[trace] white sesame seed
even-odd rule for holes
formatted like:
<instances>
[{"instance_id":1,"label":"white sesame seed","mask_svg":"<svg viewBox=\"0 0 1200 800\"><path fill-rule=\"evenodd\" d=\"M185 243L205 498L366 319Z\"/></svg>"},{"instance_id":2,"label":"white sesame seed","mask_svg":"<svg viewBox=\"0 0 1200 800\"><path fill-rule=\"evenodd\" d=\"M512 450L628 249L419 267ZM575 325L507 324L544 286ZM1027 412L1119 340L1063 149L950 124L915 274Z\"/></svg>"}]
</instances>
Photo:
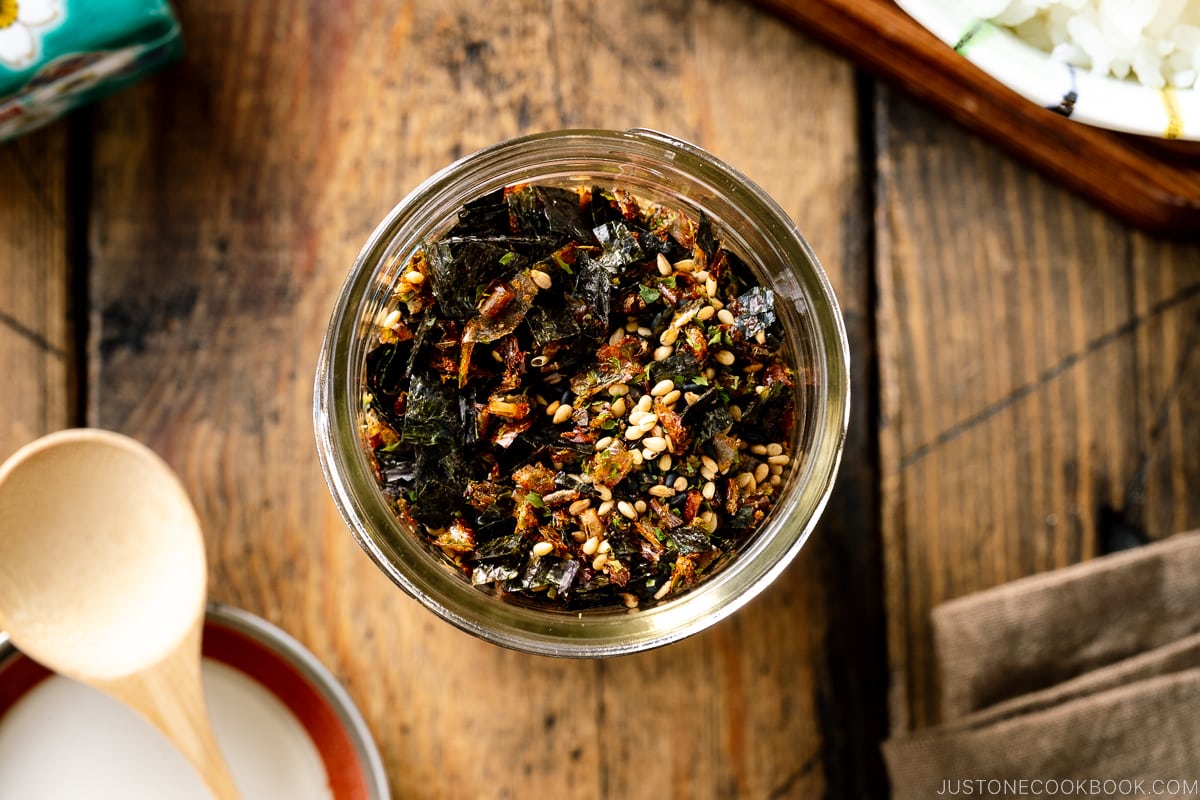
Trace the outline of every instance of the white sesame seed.
<instances>
[{"instance_id":1,"label":"white sesame seed","mask_svg":"<svg viewBox=\"0 0 1200 800\"><path fill-rule=\"evenodd\" d=\"M391 328L400 322L401 316L399 309L394 309L385 317L382 323L382 327L387 328Z\"/></svg>"},{"instance_id":2,"label":"white sesame seed","mask_svg":"<svg viewBox=\"0 0 1200 800\"><path fill-rule=\"evenodd\" d=\"M757 466L754 472L754 477L756 482L760 483L766 480L770 473L768 464L762 463Z\"/></svg>"},{"instance_id":3,"label":"white sesame seed","mask_svg":"<svg viewBox=\"0 0 1200 800\"><path fill-rule=\"evenodd\" d=\"M593 479L592 476L585 474L580 474L571 476L575 479L580 483L589 484L593 483Z\"/></svg>"},{"instance_id":4,"label":"white sesame seed","mask_svg":"<svg viewBox=\"0 0 1200 800\"><path fill-rule=\"evenodd\" d=\"M694 259L682 259L673 263L676 271L683 272L690 272L694 270L695 264Z\"/></svg>"},{"instance_id":5,"label":"white sesame seed","mask_svg":"<svg viewBox=\"0 0 1200 800\"><path fill-rule=\"evenodd\" d=\"M549 290L552 286L552 278L547 272L535 269L530 271L530 276L534 283L542 290Z\"/></svg>"},{"instance_id":6,"label":"white sesame seed","mask_svg":"<svg viewBox=\"0 0 1200 800\"><path fill-rule=\"evenodd\" d=\"M652 429L657 425L659 421L657 413L653 412L644 412L641 416L637 425L645 430Z\"/></svg>"},{"instance_id":7,"label":"white sesame seed","mask_svg":"<svg viewBox=\"0 0 1200 800\"><path fill-rule=\"evenodd\" d=\"M600 570L607 562L609 558L608 553L601 553L595 557L592 563L593 569Z\"/></svg>"},{"instance_id":8,"label":"white sesame seed","mask_svg":"<svg viewBox=\"0 0 1200 800\"><path fill-rule=\"evenodd\" d=\"M614 505L613 500L604 500L597 509L598 514L601 516L605 516L612 512Z\"/></svg>"},{"instance_id":9,"label":"white sesame seed","mask_svg":"<svg viewBox=\"0 0 1200 800\"><path fill-rule=\"evenodd\" d=\"M561 401L555 400L546 407L546 414L553 417L561 405Z\"/></svg>"},{"instance_id":10,"label":"white sesame seed","mask_svg":"<svg viewBox=\"0 0 1200 800\"><path fill-rule=\"evenodd\" d=\"M640 425L647 413L636 407L631 411L629 412L628 419L628 424L635 427Z\"/></svg>"},{"instance_id":11,"label":"white sesame seed","mask_svg":"<svg viewBox=\"0 0 1200 800\"><path fill-rule=\"evenodd\" d=\"M617 503L617 511L629 519L634 520L637 518L637 513L633 506L627 501L622 500Z\"/></svg>"},{"instance_id":12,"label":"white sesame seed","mask_svg":"<svg viewBox=\"0 0 1200 800\"><path fill-rule=\"evenodd\" d=\"M693 392L688 392L684 394L684 398L685 402L689 405L693 404L700 399L700 395Z\"/></svg>"},{"instance_id":13,"label":"white sesame seed","mask_svg":"<svg viewBox=\"0 0 1200 800\"><path fill-rule=\"evenodd\" d=\"M568 506L568 512L573 515L577 515L581 513L590 506L591 502L590 498L582 498L575 501Z\"/></svg>"},{"instance_id":14,"label":"white sesame seed","mask_svg":"<svg viewBox=\"0 0 1200 800\"><path fill-rule=\"evenodd\" d=\"M664 453L659 459L657 463L658 469L664 473L666 473L670 471L672 464L672 456L668 453Z\"/></svg>"},{"instance_id":15,"label":"white sesame seed","mask_svg":"<svg viewBox=\"0 0 1200 800\"><path fill-rule=\"evenodd\" d=\"M655 600L662 600L670 591L672 586L672 582L668 580L662 584L662 586L657 590L653 596Z\"/></svg>"},{"instance_id":16,"label":"white sesame seed","mask_svg":"<svg viewBox=\"0 0 1200 800\"><path fill-rule=\"evenodd\" d=\"M717 290L717 281L715 277L709 276L705 282L705 287L706 293L710 296L715 297Z\"/></svg>"},{"instance_id":17,"label":"white sesame seed","mask_svg":"<svg viewBox=\"0 0 1200 800\"><path fill-rule=\"evenodd\" d=\"M639 400L636 407L639 411L646 412L651 410L653 403L653 398L648 395L643 395Z\"/></svg>"},{"instance_id":18,"label":"white sesame seed","mask_svg":"<svg viewBox=\"0 0 1200 800\"><path fill-rule=\"evenodd\" d=\"M674 389L665 395L662 398L663 405L670 406L676 403L682 395L681 391L678 389Z\"/></svg>"},{"instance_id":19,"label":"white sesame seed","mask_svg":"<svg viewBox=\"0 0 1200 800\"><path fill-rule=\"evenodd\" d=\"M625 338L625 333L622 329L618 328L611 334L608 340L608 344L611 346L615 346Z\"/></svg>"},{"instance_id":20,"label":"white sesame seed","mask_svg":"<svg viewBox=\"0 0 1200 800\"><path fill-rule=\"evenodd\" d=\"M624 397L619 397L611 404L610 411L613 417L621 417L625 414L627 407Z\"/></svg>"},{"instance_id":21,"label":"white sesame seed","mask_svg":"<svg viewBox=\"0 0 1200 800\"><path fill-rule=\"evenodd\" d=\"M641 466L645 460L640 450L633 450L631 453L631 460L635 466Z\"/></svg>"},{"instance_id":22,"label":"white sesame seed","mask_svg":"<svg viewBox=\"0 0 1200 800\"><path fill-rule=\"evenodd\" d=\"M670 379L664 379L655 384L649 393L654 397L662 397L675 388L674 381Z\"/></svg>"},{"instance_id":23,"label":"white sesame seed","mask_svg":"<svg viewBox=\"0 0 1200 800\"><path fill-rule=\"evenodd\" d=\"M645 513L648 507L645 501L639 500L634 503L634 507L636 511L640 514Z\"/></svg>"},{"instance_id":24,"label":"white sesame seed","mask_svg":"<svg viewBox=\"0 0 1200 800\"><path fill-rule=\"evenodd\" d=\"M553 551L554 547L552 543L548 541L538 541L531 549L533 554L540 557L547 555Z\"/></svg>"},{"instance_id":25,"label":"white sesame seed","mask_svg":"<svg viewBox=\"0 0 1200 800\"><path fill-rule=\"evenodd\" d=\"M711 500L715 495L716 487L714 481L709 480L705 484L702 490L702 496L706 499Z\"/></svg>"},{"instance_id":26,"label":"white sesame seed","mask_svg":"<svg viewBox=\"0 0 1200 800\"><path fill-rule=\"evenodd\" d=\"M656 436L643 438L643 443L645 447L657 453L661 453L667 449L667 444L665 438Z\"/></svg>"},{"instance_id":27,"label":"white sesame seed","mask_svg":"<svg viewBox=\"0 0 1200 800\"><path fill-rule=\"evenodd\" d=\"M722 309L717 313L717 317L720 322L729 325L735 324L735 316L727 309Z\"/></svg>"},{"instance_id":28,"label":"white sesame seed","mask_svg":"<svg viewBox=\"0 0 1200 800\"><path fill-rule=\"evenodd\" d=\"M713 458L707 455L701 455L701 463L703 467L714 473L718 470L718 464Z\"/></svg>"},{"instance_id":29,"label":"white sesame seed","mask_svg":"<svg viewBox=\"0 0 1200 800\"><path fill-rule=\"evenodd\" d=\"M778 464L770 464L770 475L783 475L783 466Z\"/></svg>"},{"instance_id":30,"label":"white sesame seed","mask_svg":"<svg viewBox=\"0 0 1200 800\"><path fill-rule=\"evenodd\" d=\"M609 395L615 398L628 394L629 390L629 386L624 383L616 383L608 387L608 391Z\"/></svg>"},{"instance_id":31,"label":"white sesame seed","mask_svg":"<svg viewBox=\"0 0 1200 800\"><path fill-rule=\"evenodd\" d=\"M643 436L645 432L643 429L635 425L627 427L624 433L624 438L631 441L635 441Z\"/></svg>"},{"instance_id":32,"label":"white sesame seed","mask_svg":"<svg viewBox=\"0 0 1200 800\"><path fill-rule=\"evenodd\" d=\"M668 346L664 345L656 348L653 353L653 358L657 363L670 357L673 353L673 346Z\"/></svg>"},{"instance_id":33,"label":"white sesame seed","mask_svg":"<svg viewBox=\"0 0 1200 800\"><path fill-rule=\"evenodd\" d=\"M717 474L715 470L710 470L706 468L702 468L700 472L701 476L705 479L710 481L715 479Z\"/></svg>"},{"instance_id":34,"label":"white sesame seed","mask_svg":"<svg viewBox=\"0 0 1200 800\"><path fill-rule=\"evenodd\" d=\"M658 452L648 448L643 448L640 452L642 457L643 463L648 462L652 462L656 460L658 456Z\"/></svg>"},{"instance_id":35,"label":"white sesame seed","mask_svg":"<svg viewBox=\"0 0 1200 800\"><path fill-rule=\"evenodd\" d=\"M738 487L744 489L754 480L754 476L749 472L742 472L737 475L735 480Z\"/></svg>"},{"instance_id":36,"label":"white sesame seed","mask_svg":"<svg viewBox=\"0 0 1200 800\"><path fill-rule=\"evenodd\" d=\"M727 350L719 350L714 357L717 362L725 366L730 366L735 362L736 358L732 352Z\"/></svg>"},{"instance_id":37,"label":"white sesame seed","mask_svg":"<svg viewBox=\"0 0 1200 800\"><path fill-rule=\"evenodd\" d=\"M573 411L572 405L562 404L554 412L552 420L554 424L560 424L571 418Z\"/></svg>"},{"instance_id":38,"label":"white sesame seed","mask_svg":"<svg viewBox=\"0 0 1200 800\"><path fill-rule=\"evenodd\" d=\"M612 496L611 489L602 484L596 484L596 490L599 496L602 501L612 501Z\"/></svg>"},{"instance_id":39,"label":"white sesame seed","mask_svg":"<svg viewBox=\"0 0 1200 800\"><path fill-rule=\"evenodd\" d=\"M675 496L675 488L662 485L656 485L647 489L648 493L657 497L664 498Z\"/></svg>"},{"instance_id":40,"label":"white sesame seed","mask_svg":"<svg viewBox=\"0 0 1200 800\"><path fill-rule=\"evenodd\" d=\"M595 451L602 451L609 447L612 443L614 441L612 436L606 436L595 443Z\"/></svg>"},{"instance_id":41,"label":"white sesame seed","mask_svg":"<svg viewBox=\"0 0 1200 800\"><path fill-rule=\"evenodd\" d=\"M709 304L717 311L725 307L723 302L722 302L717 298L710 298Z\"/></svg>"},{"instance_id":42,"label":"white sesame seed","mask_svg":"<svg viewBox=\"0 0 1200 800\"><path fill-rule=\"evenodd\" d=\"M639 604L639 598L635 594L626 592L620 594L623 603L628 609L637 608Z\"/></svg>"},{"instance_id":43,"label":"white sesame seed","mask_svg":"<svg viewBox=\"0 0 1200 800\"><path fill-rule=\"evenodd\" d=\"M706 269L702 270L694 271L693 276L695 280L699 282L706 281L710 275L709 271Z\"/></svg>"},{"instance_id":44,"label":"white sesame seed","mask_svg":"<svg viewBox=\"0 0 1200 800\"><path fill-rule=\"evenodd\" d=\"M636 329L638 334L643 337L648 337L652 335L653 331L648 327L644 326L640 326Z\"/></svg>"},{"instance_id":45,"label":"white sesame seed","mask_svg":"<svg viewBox=\"0 0 1200 800\"><path fill-rule=\"evenodd\" d=\"M769 464L782 466L789 463L790 459L786 454L780 454L776 455L770 455L767 460Z\"/></svg>"},{"instance_id":46,"label":"white sesame seed","mask_svg":"<svg viewBox=\"0 0 1200 800\"><path fill-rule=\"evenodd\" d=\"M598 553L607 553L611 551L612 547L610 542L606 538L606 540L601 541L598 547Z\"/></svg>"},{"instance_id":47,"label":"white sesame seed","mask_svg":"<svg viewBox=\"0 0 1200 800\"><path fill-rule=\"evenodd\" d=\"M662 276L668 276L671 274L672 270L671 264L664 254L658 253L656 261L658 270Z\"/></svg>"},{"instance_id":48,"label":"white sesame seed","mask_svg":"<svg viewBox=\"0 0 1200 800\"><path fill-rule=\"evenodd\" d=\"M673 482L673 488L678 492L684 491L687 487L687 478L680 476Z\"/></svg>"},{"instance_id":49,"label":"white sesame seed","mask_svg":"<svg viewBox=\"0 0 1200 800\"><path fill-rule=\"evenodd\" d=\"M586 555L593 555L596 553L600 543L599 537L594 536L587 539L582 546L582 552Z\"/></svg>"},{"instance_id":50,"label":"white sesame seed","mask_svg":"<svg viewBox=\"0 0 1200 800\"><path fill-rule=\"evenodd\" d=\"M425 282L425 275L418 271L412 270L404 273L403 279L410 284L414 286L418 286Z\"/></svg>"},{"instance_id":51,"label":"white sesame seed","mask_svg":"<svg viewBox=\"0 0 1200 800\"><path fill-rule=\"evenodd\" d=\"M766 445L766 453L770 456L776 456L783 453L783 445L777 442L773 442Z\"/></svg>"},{"instance_id":52,"label":"white sesame seed","mask_svg":"<svg viewBox=\"0 0 1200 800\"><path fill-rule=\"evenodd\" d=\"M678 338L679 333L677 329L673 327L669 327L659 337L660 344L668 346L675 344Z\"/></svg>"},{"instance_id":53,"label":"white sesame seed","mask_svg":"<svg viewBox=\"0 0 1200 800\"><path fill-rule=\"evenodd\" d=\"M716 311L717 310L710 305L706 305L700 309L697 314L697 320L706 321L712 318Z\"/></svg>"}]
</instances>

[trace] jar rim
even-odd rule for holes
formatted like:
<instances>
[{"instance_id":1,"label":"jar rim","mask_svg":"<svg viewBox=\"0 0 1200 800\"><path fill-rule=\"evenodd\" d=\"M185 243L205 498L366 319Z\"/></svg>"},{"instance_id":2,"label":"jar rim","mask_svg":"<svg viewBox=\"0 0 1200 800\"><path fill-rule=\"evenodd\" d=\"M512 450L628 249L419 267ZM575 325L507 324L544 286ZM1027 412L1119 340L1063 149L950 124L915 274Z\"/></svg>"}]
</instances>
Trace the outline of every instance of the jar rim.
<instances>
[{"instance_id":1,"label":"jar rim","mask_svg":"<svg viewBox=\"0 0 1200 800\"><path fill-rule=\"evenodd\" d=\"M359 544L394 583L445 620L481 638L521 651L557 656L596 657L623 654L656 647L696 633L737 610L774 580L800 551L824 509L840 464L849 414L849 349L838 303L819 260L790 217L754 182L705 150L668 134L645 129L625 130L570 129L532 134L499 142L467 155L431 175L405 196L375 228L358 255L336 301L320 355L314 389L314 422L320 464L337 508ZM408 255L448 212L484 193L480 187L528 182L515 179L553 162L567 175L582 159L615 168L637 158L641 167L678 181L695 180L695 192L717 192L736 198L730 205L742 214L750 207L781 254L782 293L811 317L810 334L819 334L817 412L814 419L815 453L809 453L805 480L794 478L775 510L804 496L803 520L772 512L747 549L699 585L662 604L635 611L562 611L500 601L437 563L388 510L367 461L355 418L361 386L354 377L368 306L388 285L385 267L398 251ZM629 178L617 170L614 179Z\"/></svg>"}]
</instances>

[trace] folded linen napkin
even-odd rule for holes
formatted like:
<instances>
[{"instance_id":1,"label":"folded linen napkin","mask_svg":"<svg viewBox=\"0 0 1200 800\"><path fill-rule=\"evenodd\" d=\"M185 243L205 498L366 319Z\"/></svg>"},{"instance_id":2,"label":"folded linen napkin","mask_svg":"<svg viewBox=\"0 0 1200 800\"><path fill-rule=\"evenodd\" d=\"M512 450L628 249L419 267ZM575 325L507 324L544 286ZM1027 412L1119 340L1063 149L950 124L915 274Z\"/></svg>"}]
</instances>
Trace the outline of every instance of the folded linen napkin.
<instances>
[{"instance_id":1,"label":"folded linen napkin","mask_svg":"<svg viewBox=\"0 0 1200 800\"><path fill-rule=\"evenodd\" d=\"M884 753L896 800L959 794L1002 796L1072 795L1115 796L1153 795L1200 797L1200 531L1029 578L942 604L931 613L935 646L942 683L943 725L884 743Z\"/></svg>"}]
</instances>

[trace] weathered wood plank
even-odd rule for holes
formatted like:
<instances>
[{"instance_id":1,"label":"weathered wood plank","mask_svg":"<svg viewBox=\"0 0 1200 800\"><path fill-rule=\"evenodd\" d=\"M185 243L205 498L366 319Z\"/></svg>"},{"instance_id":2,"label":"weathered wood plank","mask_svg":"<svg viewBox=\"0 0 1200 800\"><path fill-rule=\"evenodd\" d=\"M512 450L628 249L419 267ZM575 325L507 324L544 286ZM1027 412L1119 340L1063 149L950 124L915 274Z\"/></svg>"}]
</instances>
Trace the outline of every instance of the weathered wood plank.
<instances>
[{"instance_id":1,"label":"weathered wood plank","mask_svg":"<svg viewBox=\"0 0 1200 800\"><path fill-rule=\"evenodd\" d=\"M0 389L0 406L4 414L0 430L0 454L5 456L38 436L71 425L74 413L74 348L71 312L71 275L68 258L67 137L66 122L0 146L0 276L0 375L5 376Z\"/></svg>"},{"instance_id":2,"label":"weathered wood plank","mask_svg":"<svg viewBox=\"0 0 1200 800\"><path fill-rule=\"evenodd\" d=\"M98 318L93 421L130 432L157 448L183 474L208 532L213 597L260 613L298 636L345 681L378 738L398 797L617 796L812 796L853 784L859 764L874 747L841 727L844 710L864 703L845 680L881 655L834 625L857 626L842 596L857 568L841 544L820 543L844 534L869 547L874 531L834 520L817 533L813 545L767 594L717 630L659 652L608 662L561 662L511 653L480 643L438 621L387 583L351 541L328 500L315 459L310 431L311 375L331 303L360 243L384 212L422 177L476 147L523 132L569 126L658 127L703 144L762 182L800 221L847 296L854 337L865 338L867 314L853 86L849 67L768 17L736 2L623 2L610 4L422 2L397 4L366 1L329 6L296 3L181 5L189 56L168 75L107 102L99 113L92 218Z\"/></svg>"},{"instance_id":3,"label":"weathered wood plank","mask_svg":"<svg viewBox=\"0 0 1200 800\"><path fill-rule=\"evenodd\" d=\"M1157 468L1145 470L1146 520L1155 537L1197 524L1195 443L1200 437L1200 418L1188 413L1200 382L1195 366L1194 269L1199 250L1134 236L1123 226L946 123L888 93L878 107L880 214L877 272L880 294L879 338L883 365L882 461L893 732L926 725L938 718L927 614L940 601L1098 554L1106 508L1121 509L1128 503L1126 487L1143 463ZM1155 433L1149 416L1165 421Z\"/></svg>"}]
</instances>

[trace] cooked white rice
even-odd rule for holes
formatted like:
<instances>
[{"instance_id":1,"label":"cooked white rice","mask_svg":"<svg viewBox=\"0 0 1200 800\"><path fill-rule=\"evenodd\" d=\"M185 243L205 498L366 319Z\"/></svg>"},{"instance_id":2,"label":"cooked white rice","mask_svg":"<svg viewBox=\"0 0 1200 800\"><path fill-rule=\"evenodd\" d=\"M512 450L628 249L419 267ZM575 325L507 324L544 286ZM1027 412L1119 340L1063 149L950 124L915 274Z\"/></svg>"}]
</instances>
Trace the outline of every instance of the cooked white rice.
<instances>
[{"instance_id":1,"label":"cooked white rice","mask_svg":"<svg viewBox=\"0 0 1200 800\"><path fill-rule=\"evenodd\" d=\"M1011 29L1023 40L1050 53L1054 59L1103 75L1134 79L1151 88L1170 86L1184 89L1196 87L1200 69L1200 0L964 0L976 15Z\"/></svg>"}]
</instances>

